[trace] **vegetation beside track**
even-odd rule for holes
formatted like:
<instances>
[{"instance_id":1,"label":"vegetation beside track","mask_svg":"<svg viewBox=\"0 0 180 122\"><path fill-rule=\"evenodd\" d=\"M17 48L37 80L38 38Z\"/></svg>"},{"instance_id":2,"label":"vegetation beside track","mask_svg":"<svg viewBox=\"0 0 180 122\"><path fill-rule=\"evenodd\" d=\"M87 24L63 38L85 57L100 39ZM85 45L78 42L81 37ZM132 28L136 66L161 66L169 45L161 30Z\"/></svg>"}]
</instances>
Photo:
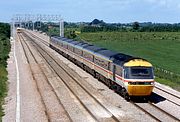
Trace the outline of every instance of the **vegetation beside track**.
<instances>
[{"instance_id":1,"label":"vegetation beside track","mask_svg":"<svg viewBox=\"0 0 180 122\"><path fill-rule=\"evenodd\" d=\"M180 91L180 56L179 54L180 50L180 33L178 32L101 32L91 33L87 32L89 33L82 33L78 34L78 39L84 40L99 46L105 47L109 49L127 54L144 58L150 61L155 67L155 69L156 81L170 86Z\"/></svg>"},{"instance_id":2,"label":"vegetation beside track","mask_svg":"<svg viewBox=\"0 0 180 122\"><path fill-rule=\"evenodd\" d=\"M7 79L8 81L7 76L8 74L6 69L7 67L7 59L10 57L8 56L10 49L10 43L9 39L10 33L10 25L8 24L0 23L0 121L2 121L2 116L4 115L2 106L4 103L4 97L6 96L7 92Z\"/></svg>"}]
</instances>

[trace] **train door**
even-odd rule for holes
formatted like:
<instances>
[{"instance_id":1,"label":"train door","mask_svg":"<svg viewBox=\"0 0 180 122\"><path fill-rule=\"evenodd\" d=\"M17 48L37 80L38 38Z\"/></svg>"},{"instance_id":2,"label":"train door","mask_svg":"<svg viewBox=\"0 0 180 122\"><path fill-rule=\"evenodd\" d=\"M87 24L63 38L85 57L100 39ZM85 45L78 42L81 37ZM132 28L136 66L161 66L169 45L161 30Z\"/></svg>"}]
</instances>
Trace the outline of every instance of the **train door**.
<instances>
[{"instance_id":1,"label":"train door","mask_svg":"<svg viewBox=\"0 0 180 122\"><path fill-rule=\"evenodd\" d=\"M113 65L113 80L116 81L116 74L115 76L116 72L116 65Z\"/></svg>"}]
</instances>

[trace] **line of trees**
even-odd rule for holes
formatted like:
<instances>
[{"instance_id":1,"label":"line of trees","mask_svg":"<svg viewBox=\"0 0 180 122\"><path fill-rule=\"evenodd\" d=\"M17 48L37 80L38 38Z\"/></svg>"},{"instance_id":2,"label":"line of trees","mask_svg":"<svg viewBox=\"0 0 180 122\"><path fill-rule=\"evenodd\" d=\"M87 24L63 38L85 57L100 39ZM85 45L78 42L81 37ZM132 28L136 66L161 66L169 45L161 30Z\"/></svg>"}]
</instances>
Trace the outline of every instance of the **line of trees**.
<instances>
[{"instance_id":1,"label":"line of trees","mask_svg":"<svg viewBox=\"0 0 180 122\"><path fill-rule=\"evenodd\" d=\"M81 32L97 32L106 31L104 32L113 31L127 31L126 28L122 27L121 28L110 26L82 26L81 28Z\"/></svg>"},{"instance_id":2,"label":"line of trees","mask_svg":"<svg viewBox=\"0 0 180 122\"><path fill-rule=\"evenodd\" d=\"M118 23L105 23L104 21L95 19L91 23L87 24L81 26L81 32L92 32L109 31L113 31L130 32L180 32L180 23L175 24L161 23L150 23L152 22L142 23L136 22L124 24Z\"/></svg>"},{"instance_id":3,"label":"line of trees","mask_svg":"<svg viewBox=\"0 0 180 122\"><path fill-rule=\"evenodd\" d=\"M7 64L6 59L7 61L8 55L8 53L10 49L10 45L9 41L10 35L10 25L5 23L0 23L0 65L6 66Z\"/></svg>"},{"instance_id":4,"label":"line of trees","mask_svg":"<svg viewBox=\"0 0 180 122\"><path fill-rule=\"evenodd\" d=\"M10 37L10 25L6 23L0 23L0 32L1 36L4 35L2 36Z\"/></svg>"},{"instance_id":5,"label":"line of trees","mask_svg":"<svg viewBox=\"0 0 180 122\"><path fill-rule=\"evenodd\" d=\"M131 25L133 26L121 27L117 27L109 25L107 26L82 26L81 28L81 32L98 32L105 31L105 32L109 31L113 31L128 32L180 32L180 26L178 25L153 25L145 26L141 26L136 23L137 24Z\"/></svg>"}]
</instances>

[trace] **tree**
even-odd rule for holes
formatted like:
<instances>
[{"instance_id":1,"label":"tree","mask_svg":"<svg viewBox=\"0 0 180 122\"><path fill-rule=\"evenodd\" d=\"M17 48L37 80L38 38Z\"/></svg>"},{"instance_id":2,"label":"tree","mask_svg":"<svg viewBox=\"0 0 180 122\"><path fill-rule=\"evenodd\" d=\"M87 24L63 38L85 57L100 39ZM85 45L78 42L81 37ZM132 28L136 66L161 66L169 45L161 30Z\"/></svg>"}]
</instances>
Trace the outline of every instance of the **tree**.
<instances>
[{"instance_id":1,"label":"tree","mask_svg":"<svg viewBox=\"0 0 180 122\"><path fill-rule=\"evenodd\" d=\"M140 22L134 22L132 26L134 30L138 30L140 26L139 23Z\"/></svg>"}]
</instances>

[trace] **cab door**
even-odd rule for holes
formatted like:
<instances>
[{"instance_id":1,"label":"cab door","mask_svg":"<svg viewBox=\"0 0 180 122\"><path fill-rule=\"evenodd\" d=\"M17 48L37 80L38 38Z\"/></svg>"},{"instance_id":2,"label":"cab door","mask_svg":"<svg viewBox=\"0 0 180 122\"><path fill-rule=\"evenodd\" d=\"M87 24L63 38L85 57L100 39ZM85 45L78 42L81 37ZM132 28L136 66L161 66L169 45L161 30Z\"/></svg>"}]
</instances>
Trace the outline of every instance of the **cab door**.
<instances>
[{"instance_id":1,"label":"cab door","mask_svg":"<svg viewBox=\"0 0 180 122\"><path fill-rule=\"evenodd\" d=\"M116 81L116 65L113 65L113 80Z\"/></svg>"}]
</instances>

